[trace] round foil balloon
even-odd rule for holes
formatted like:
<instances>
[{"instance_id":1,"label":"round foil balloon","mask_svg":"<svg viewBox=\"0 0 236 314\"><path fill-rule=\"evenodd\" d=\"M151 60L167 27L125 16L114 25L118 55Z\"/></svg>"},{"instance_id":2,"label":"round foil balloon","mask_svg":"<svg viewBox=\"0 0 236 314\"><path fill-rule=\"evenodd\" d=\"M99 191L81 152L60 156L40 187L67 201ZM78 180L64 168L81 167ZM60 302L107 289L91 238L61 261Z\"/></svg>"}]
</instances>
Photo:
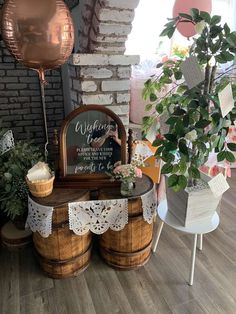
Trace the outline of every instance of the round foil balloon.
<instances>
[{"instance_id":1,"label":"round foil balloon","mask_svg":"<svg viewBox=\"0 0 236 314\"><path fill-rule=\"evenodd\" d=\"M44 70L56 68L64 63L70 55L74 44L74 31L72 19L69 11L63 0L6 0L3 7L2 24L2 32L3 38L8 49L17 60L28 67L36 70L43 76Z\"/></svg>"},{"instance_id":2,"label":"round foil balloon","mask_svg":"<svg viewBox=\"0 0 236 314\"><path fill-rule=\"evenodd\" d=\"M189 14L191 8L196 8L200 10L201 11L205 11L209 13L211 13L212 7L212 0L176 0L173 9L173 17L177 17L179 13L185 13ZM180 33L184 36L188 38L194 36L196 33L194 25L188 22L183 22L178 24L177 28Z\"/></svg>"}]
</instances>

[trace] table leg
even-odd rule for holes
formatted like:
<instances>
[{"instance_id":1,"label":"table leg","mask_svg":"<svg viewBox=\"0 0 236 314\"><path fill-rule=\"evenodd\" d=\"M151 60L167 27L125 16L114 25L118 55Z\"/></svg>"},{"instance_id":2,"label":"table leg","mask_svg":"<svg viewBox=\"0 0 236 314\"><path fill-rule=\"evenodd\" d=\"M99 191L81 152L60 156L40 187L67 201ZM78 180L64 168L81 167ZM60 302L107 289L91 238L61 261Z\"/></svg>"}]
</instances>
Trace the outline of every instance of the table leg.
<instances>
[{"instance_id":1,"label":"table leg","mask_svg":"<svg viewBox=\"0 0 236 314\"><path fill-rule=\"evenodd\" d=\"M191 287L193 284L194 271L195 265L196 250L197 244L197 234L195 234L194 237L193 245L192 249L191 260L191 267L190 271L189 284Z\"/></svg>"},{"instance_id":2,"label":"table leg","mask_svg":"<svg viewBox=\"0 0 236 314\"><path fill-rule=\"evenodd\" d=\"M201 252L203 248L203 234L199 234L199 238L198 236L199 242L198 247Z\"/></svg>"},{"instance_id":3,"label":"table leg","mask_svg":"<svg viewBox=\"0 0 236 314\"><path fill-rule=\"evenodd\" d=\"M156 250L160 237L164 223L163 221L160 221L158 227L156 237L152 250L154 252L156 252Z\"/></svg>"}]
</instances>

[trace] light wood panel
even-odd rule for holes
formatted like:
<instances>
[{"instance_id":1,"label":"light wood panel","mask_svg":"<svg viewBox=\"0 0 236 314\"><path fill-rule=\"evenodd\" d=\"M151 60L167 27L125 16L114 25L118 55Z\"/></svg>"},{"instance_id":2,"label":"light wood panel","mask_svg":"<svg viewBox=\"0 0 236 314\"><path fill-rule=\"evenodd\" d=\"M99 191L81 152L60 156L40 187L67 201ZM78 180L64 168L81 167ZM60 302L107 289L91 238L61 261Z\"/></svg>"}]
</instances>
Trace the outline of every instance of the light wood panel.
<instances>
[{"instance_id":1,"label":"light wood panel","mask_svg":"<svg viewBox=\"0 0 236 314\"><path fill-rule=\"evenodd\" d=\"M157 251L145 266L136 271L119 272L114 270L103 263L95 249L90 267L77 278L60 280L53 280L45 277L41 271L34 256L32 248L28 248L17 252L9 252L5 249L0 248L0 314L7 314L135 314L204 314L236 314L236 308L236 170L234 170L232 179L230 181L231 189L225 193L222 204L220 225L217 230L204 237L203 252L198 251L197 256L194 283L192 287L187 285L192 241L192 236L179 233L164 225Z\"/></svg>"}]
</instances>

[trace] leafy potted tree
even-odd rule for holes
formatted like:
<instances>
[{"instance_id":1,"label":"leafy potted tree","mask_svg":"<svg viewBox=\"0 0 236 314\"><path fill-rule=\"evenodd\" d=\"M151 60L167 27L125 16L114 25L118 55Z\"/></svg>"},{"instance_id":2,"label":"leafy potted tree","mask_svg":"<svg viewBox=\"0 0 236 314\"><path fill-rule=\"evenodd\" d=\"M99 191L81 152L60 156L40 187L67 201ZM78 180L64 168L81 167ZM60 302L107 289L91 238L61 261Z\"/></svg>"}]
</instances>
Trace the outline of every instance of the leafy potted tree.
<instances>
[{"instance_id":1,"label":"leafy potted tree","mask_svg":"<svg viewBox=\"0 0 236 314\"><path fill-rule=\"evenodd\" d=\"M0 210L6 213L7 216L18 226L24 228L24 224L27 213L28 195L28 188L25 179L28 170L37 162L43 158L38 147L34 145L29 141L17 141L11 149L0 155ZM5 132L5 131L0 132L0 139Z\"/></svg>"},{"instance_id":2,"label":"leafy potted tree","mask_svg":"<svg viewBox=\"0 0 236 314\"><path fill-rule=\"evenodd\" d=\"M155 110L150 117L144 117L143 129L146 134L152 125L156 123L157 135L153 145L158 146L156 157L162 159L165 163L162 169L162 173L168 176L167 183L168 187L167 196L169 209L179 210L184 207L184 213L177 213L178 219L181 215L182 222L186 224L187 212L192 209L196 213L191 218L198 215L208 207L211 211L217 207L219 201L211 192L207 184L204 189L204 183L200 183L200 175L199 167L205 163L212 151L216 151L218 161L235 162L235 157L233 151L236 151L236 143L226 143L229 128L236 118L236 107L224 115L220 104L219 93L231 84L233 97L236 98L236 85L230 83L230 76L236 69L234 63L236 48L236 32L232 32L227 24L220 25L221 16L211 16L206 12L192 9L189 14L180 14L175 18L169 20L161 35L171 38L176 30L178 23L190 23L194 24L198 33L189 50L189 56L194 57L204 73L204 79L199 83L191 88L185 83L183 65L186 59L180 58L164 62L156 65L163 70L158 77L152 76L145 84L143 95L145 99L149 99L151 103L146 106L147 111ZM166 116L165 123L168 128L167 132L162 133L160 125L155 121L162 116ZM220 65L232 62L224 72L219 72ZM163 97L158 97L158 93L165 88L169 89ZM195 196L194 191L198 194L198 202Z\"/></svg>"}]
</instances>

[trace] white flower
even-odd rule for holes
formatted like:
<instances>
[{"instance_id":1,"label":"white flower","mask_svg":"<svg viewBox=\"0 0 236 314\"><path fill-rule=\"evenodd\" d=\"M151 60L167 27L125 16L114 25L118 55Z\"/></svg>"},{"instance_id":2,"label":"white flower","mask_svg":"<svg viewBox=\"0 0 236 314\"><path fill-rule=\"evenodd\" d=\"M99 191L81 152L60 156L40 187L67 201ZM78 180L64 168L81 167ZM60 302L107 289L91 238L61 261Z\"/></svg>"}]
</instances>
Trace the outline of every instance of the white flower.
<instances>
[{"instance_id":1,"label":"white flower","mask_svg":"<svg viewBox=\"0 0 236 314\"><path fill-rule=\"evenodd\" d=\"M189 132L185 135L185 139L186 139L193 142L194 141L197 139L197 131L195 130L193 130Z\"/></svg>"},{"instance_id":2,"label":"white flower","mask_svg":"<svg viewBox=\"0 0 236 314\"><path fill-rule=\"evenodd\" d=\"M197 34L201 34L206 26L207 26L207 24L203 19L202 21L196 24L195 26L195 30Z\"/></svg>"},{"instance_id":3,"label":"white flower","mask_svg":"<svg viewBox=\"0 0 236 314\"><path fill-rule=\"evenodd\" d=\"M223 123L223 127L227 127L226 128L231 126L231 120L225 120Z\"/></svg>"},{"instance_id":4,"label":"white flower","mask_svg":"<svg viewBox=\"0 0 236 314\"><path fill-rule=\"evenodd\" d=\"M214 56L212 56L208 63L210 67L212 67L216 65L216 60Z\"/></svg>"},{"instance_id":5,"label":"white flower","mask_svg":"<svg viewBox=\"0 0 236 314\"><path fill-rule=\"evenodd\" d=\"M5 173L4 174L5 177L9 182L12 178L12 174L7 172Z\"/></svg>"}]
</instances>

